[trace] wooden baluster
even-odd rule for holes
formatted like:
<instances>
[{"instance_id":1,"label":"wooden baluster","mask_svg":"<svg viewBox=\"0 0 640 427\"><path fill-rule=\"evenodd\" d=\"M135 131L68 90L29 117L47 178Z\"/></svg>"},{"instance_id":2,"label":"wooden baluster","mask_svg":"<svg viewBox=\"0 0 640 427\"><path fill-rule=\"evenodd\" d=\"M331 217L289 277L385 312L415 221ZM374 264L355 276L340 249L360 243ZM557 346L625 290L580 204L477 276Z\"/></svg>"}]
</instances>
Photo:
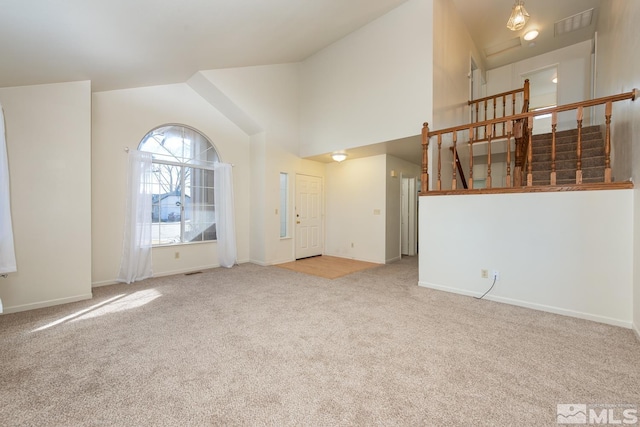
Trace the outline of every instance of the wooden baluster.
<instances>
[{"instance_id":1,"label":"wooden baluster","mask_svg":"<svg viewBox=\"0 0 640 427\"><path fill-rule=\"evenodd\" d=\"M511 148L512 126L512 120L507 120L506 123L507 143L506 141L507 147L507 164L506 183L506 187L511 187ZM505 126L504 122L502 126Z\"/></svg>"},{"instance_id":2,"label":"wooden baluster","mask_svg":"<svg viewBox=\"0 0 640 427\"><path fill-rule=\"evenodd\" d=\"M470 169L469 174L468 187L469 189L473 189L473 137L474 134L473 127L469 127L469 161Z\"/></svg>"},{"instance_id":3,"label":"wooden baluster","mask_svg":"<svg viewBox=\"0 0 640 427\"><path fill-rule=\"evenodd\" d=\"M527 160L528 164L527 165L527 186L533 186L532 171L532 136L533 120L533 116L529 116L527 119L528 127L528 141Z\"/></svg>"},{"instance_id":4,"label":"wooden baluster","mask_svg":"<svg viewBox=\"0 0 640 427\"><path fill-rule=\"evenodd\" d=\"M493 106L493 115L492 119L495 119L496 117L496 107L497 101L495 98L492 100ZM492 128L492 134L495 135L496 127L496 123L493 123Z\"/></svg>"},{"instance_id":5,"label":"wooden baluster","mask_svg":"<svg viewBox=\"0 0 640 427\"><path fill-rule=\"evenodd\" d=\"M512 99L512 109L511 113L512 115L516 114L516 94L513 94L511 95Z\"/></svg>"},{"instance_id":6,"label":"wooden baluster","mask_svg":"<svg viewBox=\"0 0 640 427\"><path fill-rule=\"evenodd\" d=\"M479 112L479 103L477 102L475 103L476 111L476 118L477 118L476 122L480 121L479 120L479 116L478 118ZM478 136L478 130L476 127L476 132L475 137L477 140Z\"/></svg>"},{"instance_id":7,"label":"wooden baluster","mask_svg":"<svg viewBox=\"0 0 640 427\"><path fill-rule=\"evenodd\" d=\"M606 103L605 110L606 127L605 132L605 168L604 183L611 183L612 181L611 163L610 159L611 149L611 143L610 128L612 112L612 102L610 101Z\"/></svg>"},{"instance_id":8,"label":"wooden baluster","mask_svg":"<svg viewBox=\"0 0 640 427\"><path fill-rule=\"evenodd\" d=\"M576 184L582 184L582 146L581 135L583 116L583 107L581 106L577 108L577 152L576 175Z\"/></svg>"},{"instance_id":9,"label":"wooden baluster","mask_svg":"<svg viewBox=\"0 0 640 427\"><path fill-rule=\"evenodd\" d=\"M487 171L486 184L486 188L492 188L491 167L491 148L492 138L493 132L491 127L487 127L489 128L485 131L488 133L487 138Z\"/></svg>"},{"instance_id":10,"label":"wooden baluster","mask_svg":"<svg viewBox=\"0 0 640 427\"><path fill-rule=\"evenodd\" d=\"M487 120L487 101L485 98L484 105L484 120ZM484 138L486 138L486 128L485 126L484 131L485 131L483 135L481 136Z\"/></svg>"},{"instance_id":11,"label":"wooden baluster","mask_svg":"<svg viewBox=\"0 0 640 427\"><path fill-rule=\"evenodd\" d=\"M456 164L457 152L457 133L455 130L452 134L453 138L453 155L452 168L453 172L452 185L452 190L456 190L457 188Z\"/></svg>"},{"instance_id":12,"label":"wooden baluster","mask_svg":"<svg viewBox=\"0 0 640 427\"><path fill-rule=\"evenodd\" d=\"M421 189L421 193L426 193L429 189L428 159L428 152L429 136L428 138L429 130L428 124L426 121L423 125L422 134L422 160Z\"/></svg>"},{"instance_id":13,"label":"wooden baluster","mask_svg":"<svg viewBox=\"0 0 640 427\"><path fill-rule=\"evenodd\" d=\"M552 112L552 135L551 158L551 168L550 181L550 185L557 185L556 162L556 138L557 116L557 112Z\"/></svg>"},{"instance_id":14,"label":"wooden baluster","mask_svg":"<svg viewBox=\"0 0 640 427\"><path fill-rule=\"evenodd\" d=\"M442 135L438 134L437 140L438 148L438 163L437 186L437 190L441 190L441 155Z\"/></svg>"},{"instance_id":15,"label":"wooden baluster","mask_svg":"<svg viewBox=\"0 0 640 427\"><path fill-rule=\"evenodd\" d=\"M506 117L506 97L507 96L503 95L502 100L502 116L503 118ZM504 137L505 133L505 122L502 122L502 134Z\"/></svg>"}]
</instances>

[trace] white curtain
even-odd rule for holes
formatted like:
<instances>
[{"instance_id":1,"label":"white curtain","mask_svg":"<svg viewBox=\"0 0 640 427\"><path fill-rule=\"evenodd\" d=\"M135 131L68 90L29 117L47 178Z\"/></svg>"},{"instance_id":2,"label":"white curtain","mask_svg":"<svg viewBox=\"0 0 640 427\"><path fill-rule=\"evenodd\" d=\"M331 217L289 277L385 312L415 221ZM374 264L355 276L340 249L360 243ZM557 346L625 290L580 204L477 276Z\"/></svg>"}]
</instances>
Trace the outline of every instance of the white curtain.
<instances>
[{"instance_id":1,"label":"white curtain","mask_svg":"<svg viewBox=\"0 0 640 427\"><path fill-rule=\"evenodd\" d=\"M4 113L0 104L0 274L3 275L17 271L12 226L10 199L10 188L8 161L5 133Z\"/></svg>"},{"instance_id":2,"label":"white curtain","mask_svg":"<svg viewBox=\"0 0 640 427\"><path fill-rule=\"evenodd\" d=\"M232 165L224 163L216 163L214 166L214 191L217 240L218 257L220 266L230 268L236 263L237 259L234 208Z\"/></svg>"},{"instance_id":3,"label":"white curtain","mask_svg":"<svg viewBox=\"0 0 640 427\"><path fill-rule=\"evenodd\" d=\"M129 155L128 189L122 259L118 281L129 283L152 277L152 179L153 175L152 166L152 154L135 150L130 150Z\"/></svg>"}]
</instances>

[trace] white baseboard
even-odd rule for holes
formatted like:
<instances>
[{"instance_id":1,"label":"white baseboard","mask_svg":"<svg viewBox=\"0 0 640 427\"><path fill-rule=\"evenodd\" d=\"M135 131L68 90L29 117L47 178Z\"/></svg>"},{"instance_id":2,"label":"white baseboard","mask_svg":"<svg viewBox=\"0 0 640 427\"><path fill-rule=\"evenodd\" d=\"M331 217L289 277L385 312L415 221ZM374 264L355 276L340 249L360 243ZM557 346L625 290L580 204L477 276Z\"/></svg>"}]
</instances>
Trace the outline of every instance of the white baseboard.
<instances>
[{"instance_id":1,"label":"white baseboard","mask_svg":"<svg viewBox=\"0 0 640 427\"><path fill-rule=\"evenodd\" d=\"M632 324L632 330L633 330L638 341L640 341L640 329L637 324Z\"/></svg>"},{"instance_id":2,"label":"white baseboard","mask_svg":"<svg viewBox=\"0 0 640 427\"><path fill-rule=\"evenodd\" d=\"M253 260L248 261L253 264L254 264L265 267L271 265L271 263L268 263L263 261Z\"/></svg>"},{"instance_id":3,"label":"white baseboard","mask_svg":"<svg viewBox=\"0 0 640 427\"><path fill-rule=\"evenodd\" d=\"M493 296L489 294L484 299L493 301L532 309L572 317L584 319L629 329L633 327L631 322L599 315L571 310L558 307L518 300L509 298ZM434 284L426 282L420 281L419 286L467 296L480 297L483 293L476 292Z\"/></svg>"},{"instance_id":4,"label":"white baseboard","mask_svg":"<svg viewBox=\"0 0 640 427\"><path fill-rule=\"evenodd\" d=\"M187 273L197 271L215 268L219 268L221 266L217 265L209 265L200 267L196 267L185 269L175 270L164 272L157 274L155 274L151 277L162 277ZM107 280L92 282L92 288L112 285L122 283L114 279L115 280ZM241 264L252 262L248 260L240 260L236 263Z\"/></svg>"},{"instance_id":5,"label":"white baseboard","mask_svg":"<svg viewBox=\"0 0 640 427\"><path fill-rule=\"evenodd\" d=\"M103 280L105 281L92 282L91 287L94 288L99 287L112 285L121 283L114 280Z\"/></svg>"},{"instance_id":6,"label":"white baseboard","mask_svg":"<svg viewBox=\"0 0 640 427\"><path fill-rule=\"evenodd\" d=\"M402 256L397 256L399 257L395 257L391 259L386 260L386 262L384 263L388 264L401 260Z\"/></svg>"},{"instance_id":7,"label":"white baseboard","mask_svg":"<svg viewBox=\"0 0 640 427\"><path fill-rule=\"evenodd\" d=\"M4 307L4 314L14 313L48 307L70 303L85 300L91 299L93 294L89 293L70 297L63 298L50 300L27 304L14 306Z\"/></svg>"}]
</instances>

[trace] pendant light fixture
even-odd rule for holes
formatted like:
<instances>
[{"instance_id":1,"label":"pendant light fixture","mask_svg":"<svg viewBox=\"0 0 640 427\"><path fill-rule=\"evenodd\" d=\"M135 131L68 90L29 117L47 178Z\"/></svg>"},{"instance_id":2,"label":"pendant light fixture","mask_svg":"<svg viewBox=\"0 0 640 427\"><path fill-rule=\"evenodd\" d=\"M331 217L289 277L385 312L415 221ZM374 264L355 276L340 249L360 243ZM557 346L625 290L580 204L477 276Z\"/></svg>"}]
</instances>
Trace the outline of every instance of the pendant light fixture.
<instances>
[{"instance_id":1,"label":"pendant light fixture","mask_svg":"<svg viewBox=\"0 0 640 427\"><path fill-rule=\"evenodd\" d=\"M513 5L511 14L506 27L513 31L517 31L522 29L526 24L529 18L529 13L524 9L524 0L516 0L514 5Z\"/></svg>"}]
</instances>

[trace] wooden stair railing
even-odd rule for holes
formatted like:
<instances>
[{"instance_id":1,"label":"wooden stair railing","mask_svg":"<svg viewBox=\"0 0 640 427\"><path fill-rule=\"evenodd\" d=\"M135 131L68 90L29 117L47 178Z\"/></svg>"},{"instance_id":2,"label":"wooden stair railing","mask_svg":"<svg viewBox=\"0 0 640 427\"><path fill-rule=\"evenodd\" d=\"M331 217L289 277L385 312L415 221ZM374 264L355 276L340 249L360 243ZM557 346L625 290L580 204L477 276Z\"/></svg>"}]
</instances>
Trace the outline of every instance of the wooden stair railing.
<instances>
[{"instance_id":1,"label":"wooden stair railing","mask_svg":"<svg viewBox=\"0 0 640 427\"><path fill-rule=\"evenodd\" d=\"M605 162L604 183L612 183L611 164L611 128L612 104L619 101L636 99L638 88L630 92L560 106L540 111L529 111L511 115L448 128L430 132L428 123L424 123L422 131L422 139L423 157L421 182L423 195L430 191L429 186L428 152L429 142L432 137L437 137L438 145L438 154L437 168L438 178L435 191L444 191L441 178L442 158L441 150L444 136L450 135L452 140L453 158L452 164L453 174L451 189L456 191L456 171L459 160L457 152L458 134L466 135L469 151L469 191L473 190L473 145L481 141L475 139L475 135L481 135L487 143L487 188L492 188L491 169L491 146L496 138L493 133L495 128L504 129L504 135L497 137L507 141L507 166L506 187L520 187L525 185L518 183L518 167L521 175L526 171L526 187L533 187L533 144L532 140L534 117L539 115L552 114L552 134L550 183L554 186L556 182L556 130L558 113L576 110L577 133L575 185L583 185L582 166L582 125L584 108L602 105L605 111L604 164ZM511 176L511 140L514 136L521 139L521 144L516 144L514 181ZM518 157L523 158L522 163L518 164Z\"/></svg>"},{"instance_id":2,"label":"wooden stair railing","mask_svg":"<svg viewBox=\"0 0 640 427\"><path fill-rule=\"evenodd\" d=\"M517 114L517 106L521 104L520 113L528 111L530 96L530 84L527 78L521 88L473 100L467 101L471 111L471 123L477 123L492 119L503 118ZM506 137L506 122L496 122L488 129L494 139ZM475 129L474 138L474 142L480 142L487 141L488 131L479 127ZM481 110L480 106L484 107Z\"/></svg>"}]
</instances>

